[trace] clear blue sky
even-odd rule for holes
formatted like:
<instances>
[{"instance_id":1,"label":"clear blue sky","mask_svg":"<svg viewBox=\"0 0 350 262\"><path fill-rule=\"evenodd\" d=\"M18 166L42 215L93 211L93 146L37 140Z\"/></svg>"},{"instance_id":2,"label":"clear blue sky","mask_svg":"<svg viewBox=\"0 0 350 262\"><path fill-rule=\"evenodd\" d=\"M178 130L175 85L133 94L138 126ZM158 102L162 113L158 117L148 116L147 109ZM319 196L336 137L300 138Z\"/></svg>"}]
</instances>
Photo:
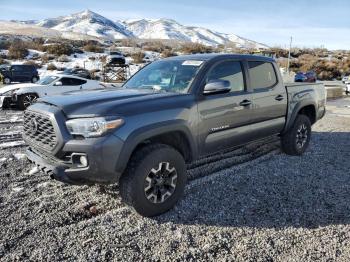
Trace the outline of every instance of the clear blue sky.
<instances>
[{"instance_id":1,"label":"clear blue sky","mask_svg":"<svg viewBox=\"0 0 350 262\"><path fill-rule=\"evenodd\" d=\"M97 1L87 0L0 0L0 20L18 20L41 19L69 14L89 9L102 15L112 20L122 20L132 18L171 18L185 25L203 26L220 32L237 34L244 37L274 46L276 45L284 47L288 45L289 37L293 36L295 45L302 47L317 47L324 46L330 49L350 49L350 1L346 0L296 0L292 1L282 0L201 0L197 1L191 0L176 0L172 1L152 0L101 0Z\"/></svg>"}]
</instances>

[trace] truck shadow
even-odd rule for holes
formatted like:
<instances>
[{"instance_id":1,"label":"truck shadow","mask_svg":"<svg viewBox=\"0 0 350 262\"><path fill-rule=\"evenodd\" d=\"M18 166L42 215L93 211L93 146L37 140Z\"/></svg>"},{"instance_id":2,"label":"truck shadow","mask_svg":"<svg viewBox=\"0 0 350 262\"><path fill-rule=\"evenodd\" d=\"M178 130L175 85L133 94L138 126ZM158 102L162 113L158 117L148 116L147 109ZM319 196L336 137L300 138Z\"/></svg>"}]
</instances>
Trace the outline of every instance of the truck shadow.
<instances>
[{"instance_id":1,"label":"truck shadow","mask_svg":"<svg viewBox=\"0 0 350 262\"><path fill-rule=\"evenodd\" d=\"M222 175L207 182L199 183L188 191L182 201L171 211L154 219L161 223L172 222L176 224L199 225L204 225L226 227L283 228L287 227L304 228L313 228L330 225L350 223L350 133L324 133L314 132L310 147L303 157L294 157L281 154L274 155L269 159L261 163L244 168L237 172L229 169L221 171Z\"/></svg>"}]
</instances>

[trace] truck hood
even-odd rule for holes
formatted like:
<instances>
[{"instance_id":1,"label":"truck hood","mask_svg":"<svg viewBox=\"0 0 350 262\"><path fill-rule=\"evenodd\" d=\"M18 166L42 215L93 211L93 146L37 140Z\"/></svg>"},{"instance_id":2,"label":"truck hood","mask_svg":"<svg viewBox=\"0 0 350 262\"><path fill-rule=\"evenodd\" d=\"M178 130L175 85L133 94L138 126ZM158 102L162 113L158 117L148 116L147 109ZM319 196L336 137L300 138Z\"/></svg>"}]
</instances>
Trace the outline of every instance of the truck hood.
<instances>
[{"instance_id":1,"label":"truck hood","mask_svg":"<svg viewBox=\"0 0 350 262\"><path fill-rule=\"evenodd\" d=\"M136 110L150 110L144 102L166 97L178 96L182 94L157 92L150 90L125 89L121 88L122 89L106 90L97 90L81 92L79 94L75 94L45 97L38 100L38 102L53 105L61 109L69 118L78 117L120 115L130 114L135 113Z\"/></svg>"},{"instance_id":2,"label":"truck hood","mask_svg":"<svg viewBox=\"0 0 350 262\"><path fill-rule=\"evenodd\" d=\"M20 84L14 84L10 85L0 88L0 95L1 95L9 91L30 87L34 87L39 86L38 84L28 83L24 83Z\"/></svg>"}]
</instances>

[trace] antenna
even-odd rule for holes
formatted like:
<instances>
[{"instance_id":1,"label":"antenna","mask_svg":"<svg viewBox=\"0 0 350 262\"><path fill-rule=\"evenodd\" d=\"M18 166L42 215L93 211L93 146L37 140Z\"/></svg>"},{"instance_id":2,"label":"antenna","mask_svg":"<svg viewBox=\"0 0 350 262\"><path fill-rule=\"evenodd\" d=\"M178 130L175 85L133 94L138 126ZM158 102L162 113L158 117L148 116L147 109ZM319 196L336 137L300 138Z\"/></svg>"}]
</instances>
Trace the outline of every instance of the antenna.
<instances>
[{"instance_id":1,"label":"antenna","mask_svg":"<svg viewBox=\"0 0 350 262\"><path fill-rule=\"evenodd\" d=\"M291 36L290 39L290 43L289 47L288 60L287 71L289 75L290 69L289 71L290 66L291 52L292 42L293 38Z\"/></svg>"}]
</instances>

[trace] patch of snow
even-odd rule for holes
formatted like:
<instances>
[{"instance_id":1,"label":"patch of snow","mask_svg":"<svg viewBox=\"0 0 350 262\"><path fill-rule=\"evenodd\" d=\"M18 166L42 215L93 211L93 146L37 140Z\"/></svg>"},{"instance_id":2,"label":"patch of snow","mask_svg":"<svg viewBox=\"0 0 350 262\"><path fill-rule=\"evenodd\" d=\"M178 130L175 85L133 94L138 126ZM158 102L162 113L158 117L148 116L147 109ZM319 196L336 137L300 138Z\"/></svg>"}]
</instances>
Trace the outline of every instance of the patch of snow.
<instances>
[{"instance_id":1,"label":"patch of snow","mask_svg":"<svg viewBox=\"0 0 350 262\"><path fill-rule=\"evenodd\" d=\"M51 182L45 182L38 184L37 187L38 188L46 187L51 184L49 183Z\"/></svg>"},{"instance_id":2,"label":"patch of snow","mask_svg":"<svg viewBox=\"0 0 350 262\"><path fill-rule=\"evenodd\" d=\"M13 155L16 160L21 160L26 159L27 155L26 157L26 154L20 153L17 153L13 154Z\"/></svg>"},{"instance_id":3,"label":"patch of snow","mask_svg":"<svg viewBox=\"0 0 350 262\"><path fill-rule=\"evenodd\" d=\"M0 149L5 149L15 147L21 146L26 144L25 143L24 141L11 141L13 142L9 142L1 143L0 145Z\"/></svg>"},{"instance_id":4,"label":"patch of snow","mask_svg":"<svg viewBox=\"0 0 350 262\"><path fill-rule=\"evenodd\" d=\"M36 166L34 167L26 174L31 175L35 174L39 172L39 168Z\"/></svg>"},{"instance_id":5,"label":"patch of snow","mask_svg":"<svg viewBox=\"0 0 350 262\"><path fill-rule=\"evenodd\" d=\"M12 191L17 192L19 192L23 190L25 188L21 187L14 187L13 186Z\"/></svg>"}]
</instances>

